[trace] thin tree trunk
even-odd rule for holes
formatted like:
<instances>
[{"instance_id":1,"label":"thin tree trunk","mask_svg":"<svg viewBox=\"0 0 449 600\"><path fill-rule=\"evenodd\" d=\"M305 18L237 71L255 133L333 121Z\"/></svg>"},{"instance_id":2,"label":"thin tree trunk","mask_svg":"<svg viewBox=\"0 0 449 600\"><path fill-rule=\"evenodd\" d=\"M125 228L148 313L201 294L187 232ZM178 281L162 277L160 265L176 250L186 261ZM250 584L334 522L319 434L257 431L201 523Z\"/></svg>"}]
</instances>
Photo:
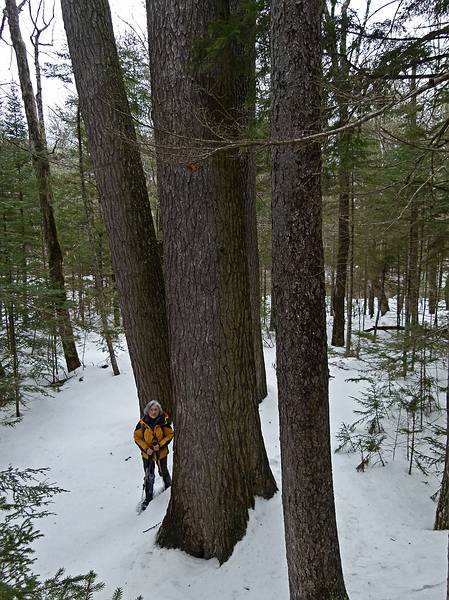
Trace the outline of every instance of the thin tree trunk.
<instances>
[{"instance_id":1,"label":"thin tree trunk","mask_svg":"<svg viewBox=\"0 0 449 600\"><path fill-rule=\"evenodd\" d=\"M333 311L334 315L331 342L333 346L344 346L345 310L345 303L347 271L349 244L349 204L350 200L349 183L349 172L345 170L340 177L340 185L342 188L339 195L338 238L338 244L335 288L333 302ZM347 152L349 141L341 141L341 147L344 148L340 152Z\"/></svg>"},{"instance_id":2,"label":"thin tree trunk","mask_svg":"<svg viewBox=\"0 0 449 600\"><path fill-rule=\"evenodd\" d=\"M347 307L347 323L345 351L346 356L351 356L352 326L352 303L354 291L354 282L353 284L354 276L354 197L353 182L352 180L351 191L351 196L349 220L350 241L348 259L348 280Z\"/></svg>"},{"instance_id":3,"label":"thin tree trunk","mask_svg":"<svg viewBox=\"0 0 449 600\"><path fill-rule=\"evenodd\" d=\"M270 279L271 286L270 303L270 315L269 330L275 333L276 329L276 316L275 301L274 296L275 294L273 282L273 269L271 266Z\"/></svg>"},{"instance_id":4,"label":"thin tree trunk","mask_svg":"<svg viewBox=\"0 0 449 600\"><path fill-rule=\"evenodd\" d=\"M368 313L371 320L374 316L375 310L375 296L373 282L371 281L369 286L368 305Z\"/></svg>"},{"instance_id":5,"label":"thin tree trunk","mask_svg":"<svg viewBox=\"0 0 449 600\"><path fill-rule=\"evenodd\" d=\"M83 267L78 275L79 279L79 286L78 284L79 291L79 315L81 328L85 329L85 293L84 276Z\"/></svg>"},{"instance_id":6,"label":"thin tree trunk","mask_svg":"<svg viewBox=\"0 0 449 600\"><path fill-rule=\"evenodd\" d=\"M400 252L398 252L397 269L397 276L396 295L397 299L396 306L396 318L398 330L401 325L402 319L401 320L402 312L402 300L401 279L400 256Z\"/></svg>"},{"instance_id":7,"label":"thin tree trunk","mask_svg":"<svg viewBox=\"0 0 449 600\"><path fill-rule=\"evenodd\" d=\"M419 210L418 201L415 195L415 186L412 186L409 192L412 196L410 207L410 216L409 235L407 291L406 302L405 322L406 326L413 325L418 325L419 278L420 274L419 267ZM410 117L413 136L416 126L416 98L411 99L411 112ZM416 88L416 68L414 68L411 83L411 92Z\"/></svg>"},{"instance_id":8,"label":"thin tree trunk","mask_svg":"<svg viewBox=\"0 0 449 600\"><path fill-rule=\"evenodd\" d=\"M150 208L144 173L139 153L116 49L109 6L106 0L93 3L88 0L63 0L61 6L78 91L81 111L86 128L91 155L108 236L114 272L117 280L121 309L141 410L149 400L156 398L172 414L171 378L169 366L169 343L162 269Z\"/></svg>"},{"instance_id":9,"label":"thin tree trunk","mask_svg":"<svg viewBox=\"0 0 449 600\"><path fill-rule=\"evenodd\" d=\"M63 270L63 262L61 249L59 243L52 205L52 192L50 178L50 168L45 140L42 136L41 129L37 113L27 58L27 51L20 32L18 9L15 0L6 0L6 4L10 33L16 56L22 94L28 127L31 149L33 166L38 184L38 190L43 219L43 227L49 265L49 278L57 319L58 327L68 371L72 371L79 367L80 363L75 345L73 331L68 311Z\"/></svg>"},{"instance_id":10,"label":"thin tree trunk","mask_svg":"<svg viewBox=\"0 0 449 600\"><path fill-rule=\"evenodd\" d=\"M434 327L438 327L439 307L439 303L441 294L443 277L444 261L444 257L443 253L441 253L438 270L438 279L436 291L436 299L434 319Z\"/></svg>"},{"instance_id":11,"label":"thin tree trunk","mask_svg":"<svg viewBox=\"0 0 449 600\"><path fill-rule=\"evenodd\" d=\"M279 398L283 504L290 592L290 600L326 600L347 598L342 572L335 514L330 446L323 244L321 235L321 151L318 143L304 147L275 147L272 152L273 244L273 260L277 329L277 373ZM271 29L272 49L272 139L286 139L321 130L321 3L302 0L286 0L272 3Z\"/></svg>"},{"instance_id":12,"label":"thin tree trunk","mask_svg":"<svg viewBox=\"0 0 449 600\"><path fill-rule=\"evenodd\" d=\"M384 316L389 310L389 305L387 297L385 292L386 270L387 268L385 263L382 270L381 278L380 293L378 297L378 306L380 310L381 316Z\"/></svg>"},{"instance_id":13,"label":"thin tree trunk","mask_svg":"<svg viewBox=\"0 0 449 600\"><path fill-rule=\"evenodd\" d=\"M364 288L363 295L364 293L363 306L363 322L362 327L364 330L365 322L365 317L367 313L368 305L368 259L367 254L365 254L364 265Z\"/></svg>"},{"instance_id":14,"label":"thin tree trunk","mask_svg":"<svg viewBox=\"0 0 449 600\"><path fill-rule=\"evenodd\" d=\"M12 360L13 374L13 381L14 397L16 413L16 417L21 417L20 408L20 398L19 375L16 334L15 321L15 311L13 303L10 303L8 310L8 316L10 339L10 351Z\"/></svg>"},{"instance_id":15,"label":"thin tree trunk","mask_svg":"<svg viewBox=\"0 0 449 600\"><path fill-rule=\"evenodd\" d=\"M166 149L179 146L179 139L218 138L223 131L232 137L241 134L236 124L245 119L244 99L238 77L246 61L241 44L235 41L218 51L212 63L194 64L198 40L203 40L210 24L235 12L236 3L221 0L199 3L194 0L147 0L152 92L165 271L170 330L172 371L177 374L174 385L176 427L173 486L167 513L157 537L160 546L180 548L195 556L206 558L217 557L220 562L227 560L237 541L245 534L249 509L256 494L270 498L276 489L268 464L261 434L257 399L245 234L245 197L247 190L247 179L236 151L226 150L204 160L194 152L170 151Z\"/></svg>"},{"instance_id":16,"label":"thin tree trunk","mask_svg":"<svg viewBox=\"0 0 449 600\"><path fill-rule=\"evenodd\" d=\"M263 314L263 323L264 331L266 330L267 326L267 274L267 270L266 266L264 266L262 272L262 279L263 285L262 292Z\"/></svg>"},{"instance_id":17,"label":"thin tree trunk","mask_svg":"<svg viewBox=\"0 0 449 600\"><path fill-rule=\"evenodd\" d=\"M444 294L445 306L446 310L449 310L449 274L447 271L446 274L446 281L444 290Z\"/></svg>"},{"instance_id":18,"label":"thin tree trunk","mask_svg":"<svg viewBox=\"0 0 449 600\"><path fill-rule=\"evenodd\" d=\"M345 343L345 308L346 286L348 267L348 258L350 239L350 229L351 175L350 152L352 136L352 131L340 133L338 148L339 164L338 180L339 186L338 244L336 272L336 281L334 297L334 314L331 345L344 347ZM341 58L347 55L347 44L348 14L349 0L345 0L342 4L340 23L340 44L333 49L336 55L333 60L336 91L335 93L338 106L339 120L342 125L348 121L349 115L349 63Z\"/></svg>"},{"instance_id":19,"label":"thin tree trunk","mask_svg":"<svg viewBox=\"0 0 449 600\"><path fill-rule=\"evenodd\" d=\"M446 397L446 415L447 421L446 425L447 431L445 465L437 510L434 527L435 530L442 530L449 529L449 351L448 353L448 371Z\"/></svg>"},{"instance_id":20,"label":"thin tree trunk","mask_svg":"<svg viewBox=\"0 0 449 600\"><path fill-rule=\"evenodd\" d=\"M435 315L437 310L438 296L439 287L438 272L438 255L432 247L428 251L428 263L427 276L428 288L429 310L429 315Z\"/></svg>"}]
</instances>

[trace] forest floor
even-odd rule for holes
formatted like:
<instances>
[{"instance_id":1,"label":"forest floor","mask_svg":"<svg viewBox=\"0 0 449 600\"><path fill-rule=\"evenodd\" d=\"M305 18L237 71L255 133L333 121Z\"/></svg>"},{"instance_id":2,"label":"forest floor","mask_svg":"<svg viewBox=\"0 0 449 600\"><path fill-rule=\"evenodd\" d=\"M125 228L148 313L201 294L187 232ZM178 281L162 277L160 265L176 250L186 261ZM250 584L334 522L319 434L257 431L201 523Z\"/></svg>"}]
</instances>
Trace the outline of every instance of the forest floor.
<instances>
[{"instance_id":1,"label":"forest floor","mask_svg":"<svg viewBox=\"0 0 449 600\"><path fill-rule=\"evenodd\" d=\"M246 536L237 545L231 557L221 568L216 560L195 559L179 551L159 549L155 544L157 528L164 517L170 491L158 494L145 512L137 515L136 508L141 498L142 470L140 455L131 437L138 418L136 391L127 352L119 352L120 377L113 377L110 368L104 370L105 356L92 340L85 349L85 369L80 371L53 396L36 398L29 402L22 421L13 429L0 430L0 468L50 467L49 480L70 492L57 495L51 507L55 514L36 523L45 535L34 544L37 558L34 570L44 578L52 576L61 565L72 575L94 570L107 585L97 598L110 599L116 586L122 586L126 600L142 594L145 600L157 597L166 600L235 600L289 600L280 492L270 501L258 500L250 518ZM432 531L436 505L430 498L438 486L436 480L427 478L416 469L409 476L407 458L398 451L395 461L370 466L364 473L355 471L360 459L359 454L332 454L338 524L344 572L350 600L441 600L445 595L447 568L447 532ZM348 382L363 366L357 360L334 357L331 361L330 395L332 444L337 447L336 434L342 422L354 421L354 396L360 393L362 383ZM280 487L280 459L274 347L265 349L269 393L260 408L266 446L271 466ZM156 493L162 490L162 481L156 476Z\"/></svg>"}]
</instances>

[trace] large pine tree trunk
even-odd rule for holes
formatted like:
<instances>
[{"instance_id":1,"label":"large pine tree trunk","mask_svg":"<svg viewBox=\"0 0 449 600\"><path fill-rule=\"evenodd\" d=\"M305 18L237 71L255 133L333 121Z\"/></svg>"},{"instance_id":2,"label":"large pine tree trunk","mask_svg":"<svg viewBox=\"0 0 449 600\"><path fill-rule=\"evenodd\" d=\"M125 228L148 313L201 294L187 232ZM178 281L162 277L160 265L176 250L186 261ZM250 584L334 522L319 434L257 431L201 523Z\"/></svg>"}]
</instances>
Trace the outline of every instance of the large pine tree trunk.
<instances>
[{"instance_id":1,"label":"large pine tree trunk","mask_svg":"<svg viewBox=\"0 0 449 600\"><path fill-rule=\"evenodd\" d=\"M249 151L247 155L239 158L242 164L242 168L246 170L247 176L245 203L246 250L247 255L250 295L252 329L255 364L256 386L257 397L259 401L263 400L267 394L267 388L261 329L260 309L261 305L260 278L257 232L256 209L256 171L255 158L253 152Z\"/></svg>"},{"instance_id":2,"label":"large pine tree trunk","mask_svg":"<svg viewBox=\"0 0 449 600\"><path fill-rule=\"evenodd\" d=\"M100 0L94 3L87 0L63 0L61 4L66 32L79 96L81 111L87 132L90 150L107 231L125 331L141 409L153 398L157 398L167 410L172 411L168 335L161 261L159 256L146 185L145 177L138 149L114 39L110 10L107 0Z\"/></svg>"},{"instance_id":3,"label":"large pine tree trunk","mask_svg":"<svg viewBox=\"0 0 449 600\"><path fill-rule=\"evenodd\" d=\"M222 562L230 556L236 543L245 533L249 509L256 494L269 498L275 491L275 484L269 468L261 434L257 402L245 232L245 199L247 180L237 151L222 151L203 161L196 152L168 150L185 145L192 147L195 139L218 139L221 133L231 136L239 135L235 125L242 117L242 98L236 76L241 58L231 44L211 60L211 64L195 63L195 47L208 30L208 25L218 19L228 19L230 8L228 0L211 0L201 3L191 0L147 0L154 124L157 146L157 161L168 310L169 314L172 370L176 375L174 387L176 429L173 485L167 514L158 535L161 546L180 548L195 556L207 558L216 557Z\"/></svg>"},{"instance_id":4,"label":"large pine tree trunk","mask_svg":"<svg viewBox=\"0 0 449 600\"><path fill-rule=\"evenodd\" d=\"M28 127L32 156L32 162L38 185L38 193L43 219L43 228L49 267L49 279L52 290L52 298L55 308L58 327L68 371L72 371L80 366L67 304L63 268L63 261L61 249L59 243L52 205L52 191L50 179L50 168L47 148L38 117L27 58L27 50L22 38L19 23L18 9L15 0L5 0L11 38L16 56L22 95Z\"/></svg>"},{"instance_id":5,"label":"large pine tree trunk","mask_svg":"<svg viewBox=\"0 0 449 600\"><path fill-rule=\"evenodd\" d=\"M85 181L84 162L84 156L81 127L81 113L78 106L77 115L78 160L81 192L85 214L85 218L87 227L87 235L90 247L93 253L94 273L94 280L96 293L97 309L100 315L101 327L101 333L107 347L114 376L120 375L120 373L114 349L112 336L108 321L108 315L106 309L106 300L102 281L97 250L93 205L90 201Z\"/></svg>"},{"instance_id":6,"label":"large pine tree trunk","mask_svg":"<svg viewBox=\"0 0 449 600\"><path fill-rule=\"evenodd\" d=\"M291 600L331 600L347 598L342 573L334 504L330 445L323 247L321 233L321 150L318 144L310 144L304 147L281 146L274 149L272 157L273 229L273 260L277 325L277 371L280 419L283 505L290 590ZM272 139L287 139L320 131L321 73L321 2L306 0L286 0L272 4Z\"/></svg>"},{"instance_id":7,"label":"large pine tree trunk","mask_svg":"<svg viewBox=\"0 0 449 600\"><path fill-rule=\"evenodd\" d=\"M249 149L239 154L242 171L246 179L246 192L244 197L245 209L246 251L247 255L250 295L253 341L255 361L256 385L257 396L259 401L263 400L267 394L266 376L262 342L260 313L261 301L259 258L257 228L256 199L256 170L255 153L253 149ZM242 125L249 128L253 125L255 114L256 83L255 78L255 18L250 22L246 14L246 21L250 30L239 40L242 59L242 66L236 74L239 88L239 97L244 101L241 107L242 117ZM245 0L230 0L231 13L233 17L244 17L245 7Z\"/></svg>"}]
</instances>

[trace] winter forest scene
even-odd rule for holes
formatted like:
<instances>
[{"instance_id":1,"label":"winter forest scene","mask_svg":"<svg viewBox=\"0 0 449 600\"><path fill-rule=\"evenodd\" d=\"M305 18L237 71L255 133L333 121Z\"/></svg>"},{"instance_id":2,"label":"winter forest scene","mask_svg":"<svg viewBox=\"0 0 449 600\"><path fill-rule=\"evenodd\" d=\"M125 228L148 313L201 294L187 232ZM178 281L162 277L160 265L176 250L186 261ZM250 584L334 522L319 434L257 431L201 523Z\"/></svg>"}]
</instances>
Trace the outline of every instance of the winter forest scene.
<instances>
[{"instance_id":1,"label":"winter forest scene","mask_svg":"<svg viewBox=\"0 0 449 600\"><path fill-rule=\"evenodd\" d=\"M449 600L449 0L2 0L0 27L0 600Z\"/></svg>"}]
</instances>

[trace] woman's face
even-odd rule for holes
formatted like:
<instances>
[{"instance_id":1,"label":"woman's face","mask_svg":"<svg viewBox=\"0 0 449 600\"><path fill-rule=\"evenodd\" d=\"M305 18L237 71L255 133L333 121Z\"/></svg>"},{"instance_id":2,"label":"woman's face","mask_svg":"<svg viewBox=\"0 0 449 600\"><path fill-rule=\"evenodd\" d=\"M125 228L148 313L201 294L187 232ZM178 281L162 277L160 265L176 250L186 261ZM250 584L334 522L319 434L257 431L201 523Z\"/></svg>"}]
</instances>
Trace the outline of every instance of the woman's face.
<instances>
[{"instance_id":1,"label":"woman's face","mask_svg":"<svg viewBox=\"0 0 449 600\"><path fill-rule=\"evenodd\" d=\"M149 409L148 413L151 418L156 418L158 415L159 417L159 409L157 405L152 405Z\"/></svg>"}]
</instances>

